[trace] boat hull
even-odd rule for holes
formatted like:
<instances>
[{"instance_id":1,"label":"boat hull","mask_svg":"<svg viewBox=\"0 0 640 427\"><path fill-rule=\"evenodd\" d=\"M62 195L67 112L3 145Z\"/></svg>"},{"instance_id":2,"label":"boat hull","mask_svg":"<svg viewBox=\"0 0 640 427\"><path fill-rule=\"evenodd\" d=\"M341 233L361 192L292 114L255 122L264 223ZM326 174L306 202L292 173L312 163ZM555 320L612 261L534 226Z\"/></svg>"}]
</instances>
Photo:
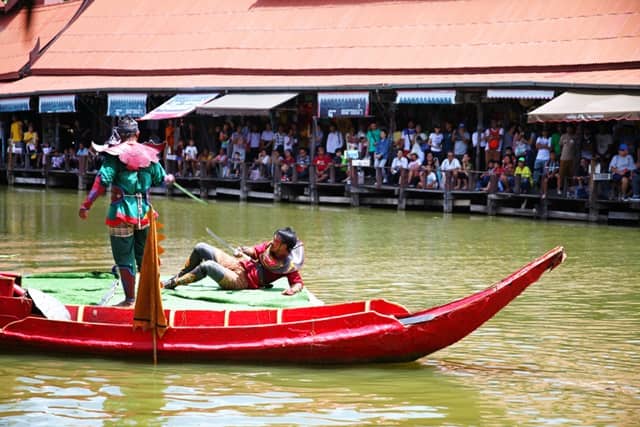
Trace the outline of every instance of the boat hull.
<instances>
[{"instance_id":1,"label":"boat hull","mask_svg":"<svg viewBox=\"0 0 640 427\"><path fill-rule=\"evenodd\" d=\"M361 301L317 307L257 310L166 310L169 327L162 338L156 340L158 360L267 362L274 363L330 363L403 362L415 360L455 343L482 325L540 277L543 272L561 263L564 258L563 248L556 248L501 281L480 292L445 305L410 314L404 307L382 300ZM151 357L153 346L151 333L132 329L132 310L110 307L84 306L68 306L72 321L57 321L31 315L31 301L25 298L0 297L0 348L72 354L94 354L117 357Z\"/></svg>"}]
</instances>

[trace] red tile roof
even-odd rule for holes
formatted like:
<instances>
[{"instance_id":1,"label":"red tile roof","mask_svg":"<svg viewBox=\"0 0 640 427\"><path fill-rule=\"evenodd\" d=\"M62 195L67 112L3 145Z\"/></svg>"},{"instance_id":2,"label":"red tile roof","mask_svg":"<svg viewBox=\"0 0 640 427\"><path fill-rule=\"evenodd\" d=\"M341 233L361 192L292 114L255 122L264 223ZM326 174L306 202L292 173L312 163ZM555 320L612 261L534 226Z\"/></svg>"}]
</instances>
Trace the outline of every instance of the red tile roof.
<instances>
[{"instance_id":1,"label":"red tile roof","mask_svg":"<svg viewBox=\"0 0 640 427\"><path fill-rule=\"evenodd\" d=\"M595 87L616 89L622 86L630 88L640 89L640 69L581 72L472 74L418 75L330 75L326 76L254 75L206 75L128 76L32 76L13 82L0 85L0 96L12 96L38 94L120 91L165 91L173 93L177 91L266 90L289 91L307 89L355 89L359 88L472 87L478 88L495 87Z\"/></svg>"},{"instance_id":2,"label":"red tile roof","mask_svg":"<svg viewBox=\"0 0 640 427\"><path fill-rule=\"evenodd\" d=\"M33 66L33 74L156 74L217 73L246 74L252 71L273 74L291 73L304 75L330 73L374 74L387 72L395 75L463 72L482 73L501 71L536 72L563 70L614 69L621 66L637 68L640 63L640 0L567 0L552 2L545 0L514 1L510 0L369 0L196 0L185 2L166 0L95 0Z\"/></svg>"},{"instance_id":3,"label":"red tile roof","mask_svg":"<svg viewBox=\"0 0 640 427\"><path fill-rule=\"evenodd\" d=\"M36 53L50 42L69 22L83 2L77 1L69 1L69 2L57 5L33 7L31 15L31 21L27 29L27 13L26 9L0 17L0 80L19 78L19 71L29 63L31 52L36 48Z\"/></svg>"}]
</instances>

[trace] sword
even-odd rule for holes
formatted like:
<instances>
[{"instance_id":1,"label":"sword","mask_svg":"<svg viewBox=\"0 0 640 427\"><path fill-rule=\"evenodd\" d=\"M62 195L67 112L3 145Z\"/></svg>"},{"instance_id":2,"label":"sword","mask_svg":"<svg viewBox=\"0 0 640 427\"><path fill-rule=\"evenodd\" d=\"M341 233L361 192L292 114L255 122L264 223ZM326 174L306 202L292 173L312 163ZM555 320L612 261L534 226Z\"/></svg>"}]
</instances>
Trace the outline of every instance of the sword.
<instances>
[{"instance_id":1,"label":"sword","mask_svg":"<svg viewBox=\"0 0 640 427\"><path fill-rule=\"evenodd\" d=\"M230 251L232 255L236 256L235 254L240 250L237 248L235 248L226 241L217 235L210 229L207 226L206 230L209 235L222 245L229 251ZM241 252L243 257L249 259L251 258L247 255Z\"/></svg>"},{"instance_id":2,"label":"sword","mask_svg":"<svg viewBox=\"0 0 640 427\"><path fill-rule=\"evenodd\" d=\"M119 283L119 275L116 266L112 266L112 273L116 278L112 283L111 287L110 288L101 299L98 304L99 306L103 306L107 304L111 299L114 295L117 289L117 287Z\"/></svg>"}]
</instances>

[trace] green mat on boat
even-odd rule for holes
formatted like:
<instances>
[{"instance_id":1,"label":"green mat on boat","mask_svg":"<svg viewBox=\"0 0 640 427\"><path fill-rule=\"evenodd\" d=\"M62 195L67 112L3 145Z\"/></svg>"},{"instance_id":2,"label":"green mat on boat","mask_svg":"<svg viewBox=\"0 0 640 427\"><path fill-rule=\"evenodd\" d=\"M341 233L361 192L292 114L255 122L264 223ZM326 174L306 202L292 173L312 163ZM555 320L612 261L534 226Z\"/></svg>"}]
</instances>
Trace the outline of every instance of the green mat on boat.
<instances>
[{"instance_id":1,"label":"green mat on boat","mask_svg":"<svg viewBox=\"0 0 640 427\"><path fill-rule=\"evenodd\" d=\"M316 305L318 300L306 289L299 293L292 296L281 295L282 291L288 287L287 279L281 279L275 282L273 288L269 289L230 291L219 288L216 282L208 277L199 282L171 290L162 290L163 304L164 308L179 309L241 309L265 307L278 308L298 307ZM110 290L114 281L114 277L111 273L97 272L66 272L62 273L46 273L26 275L22 277L22 287L38 289L53 296L62 302L68 304L91 305L97 305ZM104 305L113 305L125 299L122 287L118 283L115 295Z\"/></svg>"}]
</instances>

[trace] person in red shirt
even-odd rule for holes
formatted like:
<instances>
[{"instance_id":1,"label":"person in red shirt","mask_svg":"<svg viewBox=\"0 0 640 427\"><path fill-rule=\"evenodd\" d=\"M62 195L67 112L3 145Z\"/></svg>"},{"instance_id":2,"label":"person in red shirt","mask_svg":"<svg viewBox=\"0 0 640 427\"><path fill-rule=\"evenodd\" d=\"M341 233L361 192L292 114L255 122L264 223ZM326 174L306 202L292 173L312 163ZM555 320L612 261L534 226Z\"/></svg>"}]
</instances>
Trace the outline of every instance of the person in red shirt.
<instances>
[{"instance_id":1,"label":"person in red shirt","mask_svg":"<svg viewBox=\"0 0 640 427\"><path fill-rule=\"evenodd\" d=\"M283 295L294 295L303 289L304 284L299 271L304 261L304 246L290 227L278 229L275 233L272 240L261 243L252 247L242 247L236 250L233 256L226 254L221 250L205 243L198 243L194 248L183 269L175 276L161 283L165 289L172 289L198 281L208 276L217 282L221 288L233 290L265 288L280 277L287 277L290 287L284 291Z\"/></svg>"},{"instance_id":2,"label":"person in red shirt","mask_svg":"<svg viewBox=\"0 0 640 427\"><path fill-rule=\"evenodd\" d=\"M313 163L316 169L317 182L327 181L329 177L329 167L332 163L332 159L325 151L324 147L320 146L317 150L317 156L313 159Z\"/></svg>"}]
</instances>

